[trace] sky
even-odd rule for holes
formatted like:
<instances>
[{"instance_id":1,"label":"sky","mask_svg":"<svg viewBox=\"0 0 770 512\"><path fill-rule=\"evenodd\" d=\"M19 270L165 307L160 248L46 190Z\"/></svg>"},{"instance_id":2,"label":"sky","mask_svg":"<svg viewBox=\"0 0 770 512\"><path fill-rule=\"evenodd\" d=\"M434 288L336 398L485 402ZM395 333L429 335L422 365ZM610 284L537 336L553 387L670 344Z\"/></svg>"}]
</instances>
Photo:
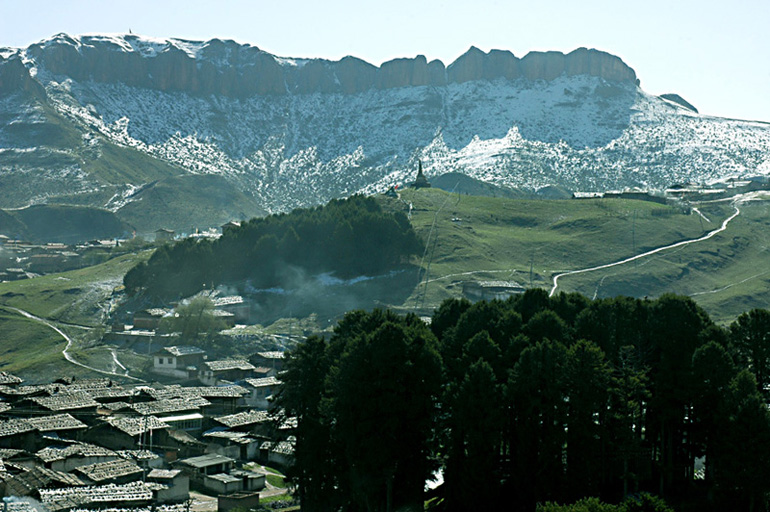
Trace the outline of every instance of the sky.
<instances>
[{"instance_id":1,"label":"sky","mask_svg":"<svg viewBox=\"0 0 770 512\"><path fill-rule=\"evenodd\" d=\"M163 38L172 37L195 40L228 39L250 44L276 55L290 57L317 57L336 60L350 54L377 65L394 58L424 55L430 60L438 58L448 65L471 47L508 50L520 57L533 50L558 50L566 53L580 47L596 48L617 55L636 71L643 89L651 94L678 93L704 114L770 122L770 0L642 0L635 2L612 0L532 0L528 3L515 0L378 0L162 1L133 0L126 2L83 0L0 0L0 47L24 47L63 31L71 35L102 33L132 33Z\"/></svg>"}]
</instances>

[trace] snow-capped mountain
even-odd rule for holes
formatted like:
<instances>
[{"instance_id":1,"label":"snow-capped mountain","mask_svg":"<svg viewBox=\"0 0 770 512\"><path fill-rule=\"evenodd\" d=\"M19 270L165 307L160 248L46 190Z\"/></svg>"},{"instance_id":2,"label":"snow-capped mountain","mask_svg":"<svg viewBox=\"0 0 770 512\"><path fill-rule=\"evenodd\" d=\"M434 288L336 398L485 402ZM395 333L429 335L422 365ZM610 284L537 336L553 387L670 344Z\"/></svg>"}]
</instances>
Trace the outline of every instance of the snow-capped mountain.
<instances>
[{"instance_id":1,"label":"snow-capped mountain","mask_svg":"<svg viewBox=\"0 0 770 512\"><path fill-rule=\"evenodd\" d=\"M685 104L644 93L634 71L614 55L582 48L568 54L535 51L520 59L505 51L483 52L473 47L449 66L420 57L390 61L377 67L350 56L339 61L282 58L232 41L157 40L134 35L72 37L62 34L23 49L0 49L0 187L14 192L1 195L0 206L10 207L47 201L99 204L117 211L140 198L136 191L170 177L191 174L215 175L266 211L281 211L361 191L372 192L412 179L419 158L428 177L456 171L501 186L534 189L554 184L573 190L601 190L637 187L660 189L677 182L718 180L734 175L770 174L770 124L702 116Z\"/></svg>"}]
</instances>

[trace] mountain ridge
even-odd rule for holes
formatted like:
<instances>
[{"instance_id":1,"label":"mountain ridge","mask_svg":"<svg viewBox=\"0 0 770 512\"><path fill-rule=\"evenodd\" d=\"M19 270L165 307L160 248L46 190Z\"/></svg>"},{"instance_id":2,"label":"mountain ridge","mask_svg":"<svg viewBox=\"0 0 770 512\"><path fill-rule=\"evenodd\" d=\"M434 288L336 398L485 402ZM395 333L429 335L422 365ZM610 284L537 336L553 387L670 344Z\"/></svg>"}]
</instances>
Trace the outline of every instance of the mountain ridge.
<instances>
[{"instance_id":1,"label":"mountain ridge","mask_svg":"<svg viewBox=\"0 0 770 512\"><path fill-rule=\"evenodd\" d=\"M133 36L58 36L23 49L0 51L0 186L17 192L0 197L0 208L61 201L118 209L139 198L131 192L153 181L187 175L218 175L252 203L239 210L278 212L322 203L358 192L373 193L411 181L420 159L429 178L456 171L500 187L531 191L549 186L580 192L637 188L662 190L675 183L720 181L728 177L770 173L770 124L702 116L683 105L643 92L634 72L619 58L597 50L579 49L569 53L531 52L520 60L508 51L471 49L448 65L421 57L388 61L378 67L351 56L334 61L277 57L257 48L228 41L155 40ZM178 197L175 205L193 207L199 199ZM146 219L146 228L163 227L163 219ZM167 213L183 219L184 211Z\"/></svg>"},{"instance_id":2,"label":"mountain ridge","mask_svg":"<svg viewBox=\"0 0 770 512\"><path fill-rule=\"evenodd\" d=\"M473 46L447 66L439 59L428 62L424 55L389 60L378 67L352 56L335 61L324 59L298 59L276 56L248 44L238 44L231 40L214 39L202 42L179 39L157 39L128 34L111 36L97 35L71 36L62 33L18 51L19 55L32 67L39 65L54 74L65 74L75 79L111 83L116 82L166 91L186 91L204 95L213 94L242 98L256 94L355 93L371 89L385 89L410 86L438 86L475 80L514 79L523 77L529 80L550 80L562 74L595 76L613 81L638 84L635 71L614 55L595 49L579 48L567 54L559 52L530 52L520 59L507 50L492 50L486 53ZM15 54L11 49L5 49L7 57Z\"/></svg>"}]
</instances>

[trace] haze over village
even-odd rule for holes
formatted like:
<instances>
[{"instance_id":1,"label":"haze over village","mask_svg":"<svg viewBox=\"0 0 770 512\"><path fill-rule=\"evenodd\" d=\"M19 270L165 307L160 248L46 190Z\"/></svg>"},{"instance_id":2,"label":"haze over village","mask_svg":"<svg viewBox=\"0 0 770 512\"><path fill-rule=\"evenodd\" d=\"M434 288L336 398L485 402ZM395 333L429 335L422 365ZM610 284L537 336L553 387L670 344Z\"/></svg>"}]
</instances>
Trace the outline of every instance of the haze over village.
<instances>
[{"instance_id":1,"label":"haze over village","mask_svg":"<svg viewBox=\"0 0 770 512\"><path fill-rule=\"evenodd\" d=\"M551 5L397 1L388 5L227 2L220 4L139 1L121 6L89 1L1 6L0 36L0 492L10 512L466 511L609 512L770 509L770 203L770 75L750 57L769 49L761 25L770 15L767 2L649 4L628 10L600 0Z\"/></svg>"}]
</instances>

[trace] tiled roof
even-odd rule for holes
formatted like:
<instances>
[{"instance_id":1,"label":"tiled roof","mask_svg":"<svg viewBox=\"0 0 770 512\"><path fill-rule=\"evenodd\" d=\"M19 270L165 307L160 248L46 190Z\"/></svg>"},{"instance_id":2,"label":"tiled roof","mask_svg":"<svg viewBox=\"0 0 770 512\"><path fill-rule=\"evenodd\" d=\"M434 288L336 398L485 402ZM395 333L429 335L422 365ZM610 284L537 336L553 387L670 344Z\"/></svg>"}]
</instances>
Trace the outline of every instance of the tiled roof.
<instances>
[{"instance_id":1,"label":"tiled roof","mask_svg":"<svg viewBox=\"0 0 770 512\"><path fill-rule=\"evenodd\" d=\"M206 398L236 398L248 394L248 390L238 385L230 385L226 386L211 386L189 387L181 388L180 393L185 396L196 396Z\"/></svg>"},{"instance_id":2,"label":"tiled roof","mask_svg":"<svg viewBox=\"0 0 770 512\"><path fill-rule=\"evenodd\" d=\"M207 352L198 347L192 346L169 346L162 349L163 350L174 356L179 357L191 355L203 355Z\"/></svg>"},{"instance_id":3,"label":"tiled roof","mask_svg":"<svg viewBox=\"0 0 770 512\"><path fill-rule=\"evenodd\" d=\"M165 480L168 479L172 479L179 475L182 471L177 469L173 470L153 469L147 474L147 478L154 479L161 479Z\"/></svg>"},{"instance_id":4,"label":"tiled roof","mask_svg":"<svg viewBox=\"0 0 770 512\"><path fill-rule=\"evenodd\" d=\"M281 351L269 351L265 352L258 352L257 355L265 359L284 359L285 355L285 353Z\"/></svg>"},{"instance_id":5,"label":"tiled roof","mask_svg":"<svg viewBox=\"0 0 770 512\"><path fill-rule=\"evenodd\" d=\"M267 450L271 452L276 453L283 455L292 455L294 452L294 442L288 441L282 441L275 443L268 441L264 442L260 447L260 450Z\"/></svg>"},{"instance_id":6,"label":"tiled roof","mask_svg":"<svg viewBox=\"0 0 770 512\"><path fill-rule=\"evenodd\" d=\"M147 402L134 403L131 407L141 415L149 415L164 414L182 411L194 410L205 406L212 405L209 401L201 397L195 397L191 396L186 398L173 398Z\"/></svg>"},{"instance_id":7,"label":"tiled roof","mask_svg":"<svg viewBox=\"0 0 770 512\"><path fill-rule=\"evenodd\" d=\"M156 459L160 457L153 452L149 450L144 450L139 449L135 450L122 450L118 451L118 455L122 458L130 460L140 461Z\"/></svg>"},{"instance_id":8,"label":"tiled roof","mask_svg":"<svg viewBox=\"0 0 770 512\"><path fill-rule=\"evenodd\" d=\"M27 421L35 427L38 431L43 432L65 430L82 429L87 428L86 424L80 421L69 414L64 413L60 414L36 417L27 419Z\"/></svg>"},{"instance_id":9,"label":"tiled roof","mask_svg":"<svg viewBox=\"0 0 770 512\"><path fill-rule=\"evenodd\" d=\"M107 419L108 423L115 428L133 437L148 431L153 430L166 429L170 427L152 415L139 418L135 417L126 417L118 418L112 417Z\"/></svg>"},{"instance_id":10,"label":"tiled roof","mask_svg":"<svg viewBox=\"0 0 770 512\"><path fill-rule=\"evenodd\" d=\"M35 466L29 470L12 476L5 480L6 488L6 495L13 496L29 496L39 489L47 487L53 482L71 487L86 485L83 481L73 475L40 466Z\"/></svg>"},{"instance_id":11,"label":"tiled roof","mask_svg":"<svg viewBox=\"0 0 770 512\"><path fill-rule=\"evenodd\" d=\"M7 503L7 512L38 512L38 507L34 502L21 499ZM4 508L6 505L4 503Z\"/></svg>"},{"instance_id":12,"label":"tiled roof","mask_svg":"<svg viewBox=\"0 0 770 512\"><path fill-rule=\"evenodd\" d=\"M53 396L45 397L35 397L31 399L42 407L54 411L73 410L94 407L98 407L99 405L86 390L73 393L60 393Z\"/></svg>"},{"instance_id":13,"label":"tiled roof","mask_svg":"<svg viewBox=\"0 0 770 512\"><path fill-rule=\"evenodd\" d=\"M14 375L3 371L0 371L0 385L9 385L20 384L24 380Z\"/></svg>"},{"instance_id":14,"label":"tiled roof","mask_svg":"<svg viewBox=\"0 0 770 512\"><path fill-rule=\"evenodd\" d=\"M157 387L143 386L136 388L146 395L151 397L157 400L180 397L180 391L181 386L177 384L172 385L162 386Z\"/></svg>"},{"instance_id":15,"label":"tiled roof","mask_svg":"<svg viewBox=\"0 0 770 512\"><path fill-rule=\"evenodd\" d=\"M54 389L54 385L50 384L45 385L28 385L16 387L6 386L0 386L0 395L11 396L16 396L20 397L24 396L41 395L48 395Z\"/></svg>"},{"instance_id":16,"label":"tiled roof","mask_svg":"<svg viewBox=\"0 0 770 512\"><path fill-rule=\"evenodd\" d=\"M178 430L172 429L168 431L169 438L173 440L182 445L191 446L200 446L204 444L199 441L184 430Z\"/></svg>"},{"instance_id":17,"label":"tiled roof","mask_svg":"<svg viewBox=\"0 0 770 512\"><path fill-rule=\"evenodd\" d=\"M218 422L230 427L235 427L266 422L270 419L267 411L250 410L245 412L215 418Z\"/></svg>"},{"instance_id":18,"label":"tiled roof","mask_svg":"<svg viewBox=\"0 0 770 512\"><path fill-rule=\"evenodd\" d=\"M242 359L231 359L229 360L208 361L203 363L209 370L214 371L242 370L245 371L253 370L255 367L247 361Z\"/></svg>"},{"instance_id":19,"label":"tiled roof","mask_svg":"<svg viewBox=\"0 0 770 512\"><path fill-rule=\"evenodd\" d=\"M118 411L118 410L131 407L131 404L123 401L119 401L121 402L116 402L101 404L99 408L106 409L113 411Z\"/></svg>"},{"instance_id":20,"label":"tiled roof","mask_svg":"<svg viewBox=\"0 0 770 512\"><path fill-rule=\"evenodd\" d=\"M23 454L25 451L21 449L4 448L0 448L0 459L10 459L20 454Z\"/></svg>"},{"instance_id":21,"label":"tiled roof","mask_svg":"<svg viewBox=\"0 0 770 512\"><path fill-rule=\"evenodd\" d=\"M129 387L112 386L114 387L98 388L100 389L88 390L91 397L98 401L105 401L105 399L126 398L128 399L137 394L137 389Z\"/></svg>"},{"instance_id":22,"label":"tiled roof","mask_svg":"<svg viewBox=\"0 0 770 512\"><path fill-rule=\"evenodd\" d=\"M205 433L203 437L213 438L226 439L234 443L241 444L248 444L255 441L256 439L243 432L235 432L226 430L224 431L213 431Z\"/></svg>"},{"instance_id":23,"label":"tiled roof","mask_svg":"<svg viewBox=\"0 0 770 512\"><path fill-rule=\"evenodd\" d=\"M231 296L219 297L213 299L213 303L214 307L221 307L239 304L244 304L244 300L242 296L235 295Z\"/></svg>"},{"instance_id":24,"label":"tiled roof","mask_svg":"<svg viewBox=\"0 0 770 512\"><path fill-rule=\"evenodd\" d=\"M86 443L77 443L64 447L46 447L35 454L46 463L66 459L70 457L117 457L117 453L104 447Z\"/></svg>"},{"instance_id":25,"label":"tiled roof","mask_svg":"<svg viewBox=\"0 0 770 512\"><path fill-rule=\"evenodd\" d=\"M148 315L152 317L157 317L159 318L170 314L172 310L161 308L150 308L139 312L139 315L143 313Z\"/></svg>"},{"instance_id":26,"label":"tiled roof","mask_svg":"<svg viewBox=\"0 0 770 512\"><path fill-rule=\"evenodd\" d=\"M111 503L146 502L152 500L152 487L142 482L132 482L124 485L111 484L99 486L91 486L79 488L47 489L40 489L41 500L47 509L53 511L72 509L90 504Z\"/></svg>"},{"instance_id":27,"label":"tiled roof","mask_svg":"<svg viewBox=\"0 0 770 512\"><path fill-rule=\"evenodd\" d=\"M227 484L228 483L233 483L238 482L242 479L225 473L220 473L213 475L207 475L207 478L219 481L219 482Z\"/></svg>"},{"instance_id":28,"label":"tiled roof","mask_svg":"<svg viewBox=\"0 0 770 512\"><path fill-rule=\"evenodd\" d=\"M65 390L69 392L100 389L109 388L113 386L119 386L110 379L105 377L106 378L76 379L67 379L62 382L65 387L60 389L60 391ZM57 386L57 383L53 384Z\"/></svg>"},{"instance_id":29,"label":"tiled roof","mask_svg":"<svg viewBox=\"0 0 770 512\"><path fill-rule=\"evenodd\" d=\"M219 464L234 462L234 459L221 455L212 453L181 460L179 462L192 467L201 468L213 466Z\"/></svg>"},{"instance_id":30,"label":"tiled roof","mask_svg":"<svg viewBox=\"0 0 770 512\"><path fill-rule=\"evenodd\" d=\"M249 378L244 380L250 385L255 388L263 387L276 386L280 385L283 383L275 377L271 376L272 377L256 378Z\"/></svg>"},{"instance_id":31,"label":"tiled roof","mask_svg":"<svg viewBox=\"0 0 770 512\"><path fill-rule=\"evenodd\" d=\"M4 421L0 420L0 437L7 437L31 431L36 429L29 422L23 419L9 419L11 420Z\"/></svg>"},{"instance_id":32,"label":"tiled roof","mask_svg":"<svg viewBox=\"0 0 770 512\"><path fill-rule=\"evenodd\" d=\"M132 475L137 475L142 473L142 469L132 461L125 459L118 459L110 461L103 462L77 467L74 471L85 476L94 482L102 482L121 477Z\"/></svg>"}]
</instances>

